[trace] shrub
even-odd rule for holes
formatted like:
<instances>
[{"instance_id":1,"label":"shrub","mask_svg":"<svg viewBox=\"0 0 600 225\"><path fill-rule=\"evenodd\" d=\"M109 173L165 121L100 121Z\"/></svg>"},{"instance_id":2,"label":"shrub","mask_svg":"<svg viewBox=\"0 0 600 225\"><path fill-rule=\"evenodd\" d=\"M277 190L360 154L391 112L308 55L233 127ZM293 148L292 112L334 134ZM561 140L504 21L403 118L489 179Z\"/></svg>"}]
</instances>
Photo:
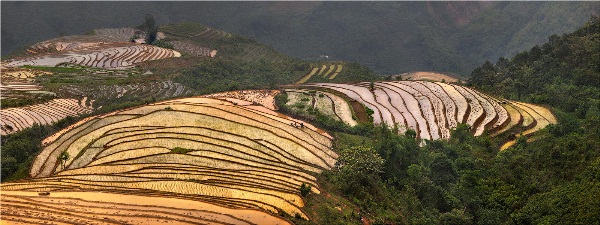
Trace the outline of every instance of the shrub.
<instances>
[{"instance_id":1,"label":"shrub","mask_svg":"<svg viewBox=\"0 0 600 225\"><path fill-rule=\"evenodd\" d=\"M342 190L345 194L349 194L354 193L354 196L361 196L357 193L368 192L368 186L375 185L383 168L385 162L383 158L379 155L375 149L365 146L353 146L351 147L342 149L335 169L338 180Z\"/></svg>"},{"instance_id":2,"label":"shrub","mask_svg":"<svg viewBox=\"0 0 600 225\"><path fill-rule=\"evenodd\" d=\"M372 116L374 113L374 111L368 107L365 107L365 112L366 110L367 115Z\"/></svg>"},{"instance_id":3,"label":"shrub","mask_svg":"<svg viewBox=\"0 0 600 225\"><path fill-rule=\"evenodd\" d=\"M372 122L373 122L374 118L373 116L374 112L373 110L368 107L365 106L365 111L366 113L369 117L369 121Z\"/></svg>"},{"instance_id":4,"label":"shrub","mask_svg":"<svg viewBox=\"0 0 600 225\"><path fill-rule=\"evenodd\" d=\"M281 108L287 104L288 100L288 96L286 92L284 91L281 92L281 93L275 96L275 102L278 107Z\"/></svg>"},{"instance_id":5,"label":"shrub","mask_svg":"<svg viewBox=\"0 0 600 225\"><path fill-rule=\"evenodd\" d=\"M62 152L61 153L61 154L57 156L57 158L60 163L62 169L66 168L65 167L65 164L66 162L70 157L67 151L66 150Z\"/></svg>"},{"instance_id":6,"label":"shrub","mask_svg":"<svg viewBox=\"0 0 600 225\"><path fill-rule=\"evenodd\" d=\"M415 139L417 135L415 130L411 129L407 129L405 132L405 136L406 136L412 139Z\"/></svg>"},{"instance_id":7,"label":"shrub","mask_svg":"<svg viewBox=\"0 0 600 225\"><path fill-rule=\"evenodd\" d=\"M156 40L150 44L152 44L152 45L164 48L170 49L174 49L174 47L171 43L161 40Z\"/></svg>"},{"instance_id":8,"label":"shrub","mask_svg":"<svg viewBox=\"0 0 600 225\"><path fill-rule=\"evenodd\" d=\"M178 147L174 147L176 148L171 149L171 153L176 154L185 154L189 152L194 151L194 150Z\"/></svg>"},{"instance_id":9,"label":"shrub","mask_svg":"<svg viewBox=\"0 0 600 225\"><path fill-rule=\"evenodd\" d=\"M311 185L308 185L304 183L302 183L301 187L299 189L302 196L305 197L310 193L311 189Z\"/></svg>"}]
</instances>

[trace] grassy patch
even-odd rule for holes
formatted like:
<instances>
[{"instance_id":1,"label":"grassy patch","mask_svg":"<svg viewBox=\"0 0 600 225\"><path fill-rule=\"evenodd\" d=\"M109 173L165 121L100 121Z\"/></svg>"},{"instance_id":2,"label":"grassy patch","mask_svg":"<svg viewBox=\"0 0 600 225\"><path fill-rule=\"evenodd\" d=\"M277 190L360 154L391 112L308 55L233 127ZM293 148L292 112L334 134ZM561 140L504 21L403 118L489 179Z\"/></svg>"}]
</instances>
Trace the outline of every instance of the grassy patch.
<instances>
[{"instance_id":1,"label":"grassy patch","mask_svg":"<svg viewBox=\"0 0 600 225\"><path fill-rule=\"evenodd\" d=\"M176 148L171 149L171 152L169 153L178 154L187 154L189 152L195 151L194 150L178 147L174 147Z\"/></svg>"},{"instance_id":2,"label":"grassy patch","mask_svg":"<svg viewBox=\"0 0 600 225\"><path fill-rule=\"evenodd\" d=\"M1 105L3 108L16 107L20 107L48 102L56 97L54 95L40 94L26 94L29 96L25 98L5 99L0 100L1 101Z\"/></svg>"},{"instance_id":3,"label":"grassy patch","mask_svg":"<svg viewBox=\"0 0 600 225\"><path fill-rule=\"evenodd\" d=\"M26 65L28 66L22 66L22 68L33 69L39 70L56 73L75 73L82 72L82 69L84 68L76 67L57 67L37 66L32 66Z\"/></svg>"}]
</instances>

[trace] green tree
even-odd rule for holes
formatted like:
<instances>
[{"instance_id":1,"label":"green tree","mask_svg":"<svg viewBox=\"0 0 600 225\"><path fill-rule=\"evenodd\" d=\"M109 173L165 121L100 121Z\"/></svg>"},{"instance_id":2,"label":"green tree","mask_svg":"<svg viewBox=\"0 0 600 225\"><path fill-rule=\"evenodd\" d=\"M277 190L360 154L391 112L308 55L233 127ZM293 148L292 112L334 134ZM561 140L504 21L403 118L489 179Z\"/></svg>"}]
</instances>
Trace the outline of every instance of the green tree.
<instances>
[{"instance_id":1,"label":"green tree","mask_svg":"<svg viewBox=\"0 0 600 225\"><path fill-rule=\"evenodd\" d=\"M61 165L62 170L63 169L65 168L65 164L68 159L69 161L70 156L66 150L62 152L61 153L61 154L57 156L57 158L59 161Z\"/></svg>"},{"instance_id":2,"label":"green tree","mask_svg":"<svg viewBox=\"0 0 600 225\"><path fill-rule=\"evenodd\" d=\"M445 225L468 225L473 224L473 220L472 216L468 215L464 210L453 209L449 212L448 212L441 214L440 219L440 224Z\"/></svg>"},{"instance_id":3,"label":"green tree","mask_svg":"<svg viewBox=\"0 0 600 225\"><path fill-rule=\"evenodd\" d=\"M151 44L155 41L157 36L158 28L155 21L153 16L149 14L146 14L145 17L144 23L138 27L138 28L146 33L146 35L145 40L147 44Z\"/></svg>"},{"instance_id":4,"label":"green tree","mask_svg":"<svg viewBox=\"0 0 600 225\"><path fill-rule=\"evenodd\" d=\"M463 142L468 138L470 137L471 126L465 123L461 123L457 125L457 127L451 130L451 135L453 138L453 140L457 140L459 143Z\"/></svg>"},{"instance_id":5,"label":"green tree","mask_svg":"<svg viewBox=\"0 0 600 225\"><path fill-rule=\"evenodd\" d=\"M305 197L310 193L311 189L311 185L307 185L306 183L302 183L301 187L299 189L302 196Z\"/></svg>"},{"instance_id":6,"label":"green tree","mask_svg":"<svg viewBox=\"0 0 600 225\"><path fill-rule=\"evenodd\" d=\"M338 163L338 168L342 173L346 174L350 177L360 178L374 175L378 175L382 170L382 166L384 162L383 158L376 152L373 148L364 146L355 146L345 149L341 152Z\"/></svg>"},{"instance_id":7,"label":"green tree","mask_svg":"<svg viewBox=\"0 0 600 225\"><path fill-rule=\"evenodd\" d=\"M1 159L1 166L2 164L1 171L1 176L4 180L5 179L10 175L11 175L17 170L18 162L14 157L9 157L11 156L4 157L4 155Z\"/></svg>"},{"instance_id":8,"label":"green tree","mask_svg":"<svg viewBox=\"0 0 600 225\"><path fill-rule=\"evenodd\" d=\"M343 192L349 195L358 196L362 193L369 192L370 187L378 184L380 179L379 175L382 171L384 163L384 160L373 148L364 146L352 146L341 151L336 166L337 178Z\"/></svg>"},{"instance_id":9,"label":"green tree","mask_svg":"<svg viewBox=\"0 0 600 225\"><path fill-rule=\"evenodd\" d=\"M405 136L406 136L412 139L415 139L417 135L416 131L412 129L407 129L405 132Z\"/></svg>"}]
</instances>

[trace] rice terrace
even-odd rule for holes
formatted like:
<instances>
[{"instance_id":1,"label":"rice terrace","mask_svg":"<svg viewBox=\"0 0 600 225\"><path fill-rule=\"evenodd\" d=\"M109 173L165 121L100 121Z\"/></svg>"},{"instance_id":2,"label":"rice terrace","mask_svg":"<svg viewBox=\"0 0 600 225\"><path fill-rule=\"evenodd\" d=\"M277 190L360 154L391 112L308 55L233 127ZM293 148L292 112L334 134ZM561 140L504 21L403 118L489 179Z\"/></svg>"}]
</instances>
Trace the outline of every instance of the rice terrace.
<instances>
[{"instance_id":1,"label":"rice terrace","mask_svg":"<svg viewBox=\"0 0 600 225\"><path fill-rule=\"evenodd\" d=\"M121 2L3 2L2 42L11 52L2 51L0 90L1 179L0 188L0 224L454 224L595 224L599 223L600 169L600 109L599 20L600 3L576 3L568 7L559 2L396 2L143 2L144 6ZM20 18L19 9L33 18L24 22L27 32L13 24ZM66 23L65 18L80 18L84 14L95 19ZM371 21L387 31L376 31L364 21ZM40 13L44 8L54 13L55 17ZM19 41L16 34L31 35ZM538 25L544 32L530 30ZM308 21L314 29L305 31ZM517 41L531 43L524 48ZM130 8L132 13L116 14Z\"/></svg>"}]
</instances>

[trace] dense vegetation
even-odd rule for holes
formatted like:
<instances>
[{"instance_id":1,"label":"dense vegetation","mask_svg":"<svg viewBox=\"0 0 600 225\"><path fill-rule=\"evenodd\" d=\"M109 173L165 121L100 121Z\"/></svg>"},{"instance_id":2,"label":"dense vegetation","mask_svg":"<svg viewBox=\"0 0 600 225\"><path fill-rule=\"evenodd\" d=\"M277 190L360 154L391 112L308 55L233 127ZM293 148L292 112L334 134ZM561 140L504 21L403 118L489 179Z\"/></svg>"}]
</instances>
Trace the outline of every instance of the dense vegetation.
<instances>
[{"instance_id":1,"label":"dense vegetation","mask_svg":"<svg viewBox=\"0 0 600 225\"><path fill-rule=\"evenodd\" d=\"M494 60L501 56L507 57L545 41L548 35L570 32L585 22L591 14L599 15L599 2L234 2L154 2L143 4L127 2L7 2L3 4L2 39L4 56L17 47L62 35L85 33L91 29L107 27L137 26L146 13L154 14L157 25L185 22L198 22L230 32L249 36L295 57L314 60L326 55L332 60L356 61L381 74L388 74L419 70L428 70L452 72L467 75L475 67L487 60Z\"/></svg>"},{"instance_id":2,"label":"dense vegetation","mask_svg":"<svg viewBox=\"0 0 600 225\"><path fill-rule=\"evenodd\" d=\"M181 72L181 75L174 78L174 81L181 83L198 90L203 94L214 93L216 92L249 89L264 89L268 88L272 89L277 88L277 85L293 82L298 77L302 75L303 71L291 71L289 67L273 65L264 61L256 62L241 62L232 60L220 59L210 59L204 60L192 67ZM303 64L298 64L301 68Z\"/></svg>"},{"instance_id":3,"label":"dense vegetation","mask_svg":"<svg viewBox=\"0 0 600 225\"><path fill-rule=\"evenodd\" d=\"M531 145L526 145L521 152L516 153L511 157L514 164L505 168L518 176L512 179L519 191L532 194L526 203L515 209L513 217L517 223L544 223L589 224L598 223L600 202L597 198L588 199L588 196L596 196L600 193L598 164L600 160L600 130L598 126L600 119L600 57L600 18L594 17L585 25L573 33L562 36L551 36L548 43L517 55L512 60L500 59L495 65L488 62L472 72L471 83L481 89L514 99L520 99L550 106L554 108L559 119L559 124L548 129L549 136ZM553 207L542 207L549 205Z\"/></svg>"},{"instance_id":4,"label":"dense vegetation","mask_svg":"<svg viewBox=\"0 0 600 225\"><path fill-rule=\"evenodd\" d=\"M26 178L28 174L33 158L42 150L41 143L44 138L77 121L79 118L72 117L68 117L52 125L41 126L37 125L19 132L10 135L2 136L1 144L2 148L1 155L1 173L0 178L2 182Z\"/></svg>"},{"instance_id":5,"label":"dense vegetation","mask_svg":"<svg viewBox=\"0 0 600 225\"><path fill-rule=\"evenodd\" d=\"M554 35L549 38L549 42L541 46L535 46L529 51L520 53L510 60L501 57L495 64L488 62L474 70L471 75L470 83L475 86L487 92L503 96L507 98L527 101L551 106L561 111L583 118L591 108L597 107L600 90L600 64L598 60L600 56L600 27L597 16L582 28L573 33L561 37Z\"/></svg>"},{"instance_id":6,"label":"dense vegetation","mask_svg":"<svg viewBox=\"0 0 600 225\"><path fill-rule=\"evenodd\" d=\"M421 148L411 135L402 136L394 135L396 131L385 127L358 127L337 129L317 116L313 121L321 126L337 132L336 150L341 154L338 169L323 174L327 191L334 197L309 196L309 212L322 223L341 224L358 222L363 216L371 220L372 224L598 224L600 216L600 200L594 196L600 196L600 128L599 87L597 83L600 72L600 19L594 18L577 32L559 37L554 35L547 44L519 54L511 60L501 59L496 64L486 63L474 71L470 83L478 88L512 99L529 101L552 106L559 118L559 124L550 126L537 135L538 140L531 143L521 137L514 146L500 153L496 147L498 139L486 136L474 137L469 134L467 125L462 124L452 131L451 140L431 141ZM330 209L337 206L346 206L341 210ZM317 205L330 205L323 208ZM279 104L286 101L279 99Z\"/></svg>"},{"instance_id":7,"label":"dense vegetation","mask_svg":"<svg viewBox=\"0 0 600 225\"><path fill-rule=\"evenodd\" d=\"M47 102L55 97L53 95L41 94L32 94L31 93L30 98L22 98L4 99L0 100L1 104L1 106L5 108L14 107L19 107L36 104Z\"/></svg>"}]
</instances>

